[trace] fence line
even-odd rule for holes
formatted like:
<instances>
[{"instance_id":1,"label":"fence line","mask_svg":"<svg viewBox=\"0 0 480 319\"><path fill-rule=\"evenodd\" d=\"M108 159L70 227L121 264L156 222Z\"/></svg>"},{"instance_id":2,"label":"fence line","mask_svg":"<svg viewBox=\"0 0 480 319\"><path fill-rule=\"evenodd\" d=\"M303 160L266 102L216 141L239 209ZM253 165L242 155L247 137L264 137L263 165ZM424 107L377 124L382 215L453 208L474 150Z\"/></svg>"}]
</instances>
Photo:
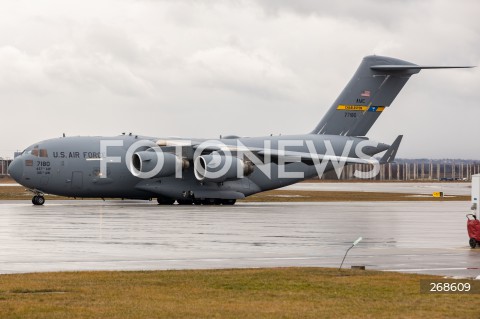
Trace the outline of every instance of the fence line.
<instances>
[{"instance_id":1,"label":"fence line","mask_svg":"<svg viewBox=\"0 0 480 319\"><path fill-rule=\"evenodd\" d=\"M420 180L471 180L471 176L480 173L480 164L474 163L464 163L456 164L455 162L447 164L448 163L437 163L413 162L408 163L390 163L380 165L380 170L376 177L371 179L380 180L395 180L399 181ZM356 179L353 173L357 170L365 172L371 170L372 166L368 164L353 164L345 167L342 172L339 179L344 180ZM327 179L336 179L335 172L328 172L323 177Z\"/></svg>"},{"instance_id":2,"label":"fence line","mask_svg":"<svg viewBox=\"0 0 480 319\"><path fill-rule=\"evenodd\" d=\"M0 176L4 176L8 174L7 173L8 167L12 160L10 160L0 159Z\"/></svg>"}]
</instances>

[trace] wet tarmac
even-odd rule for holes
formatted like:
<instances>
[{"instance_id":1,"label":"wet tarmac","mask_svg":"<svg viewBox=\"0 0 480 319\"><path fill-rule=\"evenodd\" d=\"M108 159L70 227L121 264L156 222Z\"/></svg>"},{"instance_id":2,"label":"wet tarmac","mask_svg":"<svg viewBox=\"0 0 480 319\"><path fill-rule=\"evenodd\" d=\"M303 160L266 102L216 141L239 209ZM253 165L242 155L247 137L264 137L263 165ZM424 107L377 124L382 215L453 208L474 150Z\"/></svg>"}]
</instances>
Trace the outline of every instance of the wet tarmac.
<instances>
[{"instance_id":1,"label":"wet tarmac","mask_svg":"<svg viewBox=\"0 0 480 319\"><path fill-rule=\"evenodd\" d=\"M365 265L368 269L432 274L465 277L476 277L480 275L480 249L469 249L465 216L469 208L469 202L452 202L296 203L240 203L234 206L157 206L153 202L103 201L78 201L48 201L45 206L34 206L25 201L0 201L0 273L89 270L139 270L306 266L338 267L346 250L354 240L362 235L363 241L349 253L344 266Z\"/></svg>"},{"instance_id":2,"label":"wet tarmac","mask_svg":"<svg viewBox=\"0 0 480 319\"><path fill-rule=\"evenodd\" d=\"M367 182L345 182L337 182L333 183L325 182L319 183L299 183L282 188L288 190L322 191L343 191L366 192L380 192L401 193L422 194L431 196L433 192L444 192L445 196L454 195L471 195L471 183L459 182L387 182L375 182L371 183Z\"/></svg>"},{"instance_id":3,"label":"wet tarmac","mask_svg":"<svg viewBox=\"0 0 480 319\"><path fill-rule=\"evenodd\" d=\"M329 182L323 181L321 182L311 183L307 182L297 183L280 189L289 190L322 191L340 191L371 192L411 193L414 194L430 195L434 192L443 192L447 195L471 195L471 183L459 182ZM16 183L0 183L0 187L10 187L14 186L23 187Z\"/></svg>"}]
</instances>

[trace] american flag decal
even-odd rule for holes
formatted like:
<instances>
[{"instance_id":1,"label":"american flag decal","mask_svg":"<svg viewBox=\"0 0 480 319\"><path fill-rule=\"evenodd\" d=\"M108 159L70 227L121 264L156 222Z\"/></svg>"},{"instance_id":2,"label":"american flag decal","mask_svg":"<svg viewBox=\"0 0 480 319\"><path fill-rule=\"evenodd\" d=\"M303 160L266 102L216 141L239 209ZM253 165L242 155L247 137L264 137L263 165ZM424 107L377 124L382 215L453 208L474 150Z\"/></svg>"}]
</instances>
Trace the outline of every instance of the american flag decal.
<instances>
[{"instance_id":1,"label":"american flag decal","mask_svg":"<svg viewBox=\"0 0 480 319\"><path fill-rule=\"evenodd\" d=\"M371 92L369 90L365 90L359 94L363 97L370 97Z\"/></svg>"}]
</instances>

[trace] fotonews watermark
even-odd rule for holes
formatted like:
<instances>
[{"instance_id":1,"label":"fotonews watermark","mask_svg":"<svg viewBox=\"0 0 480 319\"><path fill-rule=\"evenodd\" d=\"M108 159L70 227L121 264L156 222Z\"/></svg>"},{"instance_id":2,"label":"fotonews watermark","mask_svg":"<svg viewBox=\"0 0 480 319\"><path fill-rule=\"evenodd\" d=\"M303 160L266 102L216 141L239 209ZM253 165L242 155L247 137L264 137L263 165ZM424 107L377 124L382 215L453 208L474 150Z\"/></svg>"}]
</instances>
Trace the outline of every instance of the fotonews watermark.
<instances>
[{"instance_id":1,"label":"fotonews watermark","mask_svg":"<svg viewBox=\"0 0 480 319\"><path fill-rule=\"evenodd\" d=\"M232 140L231 144L227 144L219 140L207 140L199 143L195 143L189 140L173 140L165 141L139 140L128 146L125 153L123 140L100 140L100 178L107 178L107 166L124 163L133 176L144 179L172 176L182 179L184 171L188 169L193 165L194 175L198 181L222 182L226 180L240 179L251 174L257 170L270 179L302 179L306 176L317 175L321 177L325 172L333 170L339 178L347 164L369 164L370 169L366 171L354 170L354 176L358 178L367 179L375 177L380 172L380 162L372 156L384 150L378 148L378 142L367 140L356 141L347 139L345 143L333 142L327 139L317 141L300 139L270 140L260 141L254 145L245 145L239 140Z\"/></svg>"}]
</instances>

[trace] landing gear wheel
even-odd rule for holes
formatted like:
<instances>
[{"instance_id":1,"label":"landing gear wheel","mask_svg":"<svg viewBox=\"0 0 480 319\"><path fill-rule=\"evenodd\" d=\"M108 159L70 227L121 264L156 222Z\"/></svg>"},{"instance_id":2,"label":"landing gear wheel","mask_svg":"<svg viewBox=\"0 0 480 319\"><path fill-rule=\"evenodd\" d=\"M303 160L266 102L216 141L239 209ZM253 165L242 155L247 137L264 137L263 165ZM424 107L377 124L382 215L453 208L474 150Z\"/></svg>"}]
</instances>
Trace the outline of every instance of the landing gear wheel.
<instances>
[{"instance_id":1,"label":"landing gear wheel","mask_svg":"<svg viewBox=\"0 0 480 319\"><path fill-rule=\"evenodd\" d=\"M166 198L162 198L160 197L158 198L157 199L157 203L160 205L173 205L175 201L175 199Z\"/></svg>"},{"instance_id":2,"label":"landing gear wheel","mask_svg":"<svg viewBox=\"0 0 480 319\"><path fill-rule=\"evenodd\" d=\"M477 243L476 239L474 238L470 238L469 243L469 244L472 249L476 247Z\"/></svg>"},{"instance_id":3,"label":"landing gear wheel","mask_svg":"<svg viewBox=\"0 0 480 319\"><path fill-rule=\"evenodd\" d=\"M39 195L35 195L32 199L32 204L35 205L43 205L45 202L45 200L43 196Z\"/></svg>"},{"instance_id":4,"label":"landing gear wheel","mask_svg":"<svg viewBox=\"0 0 480 319\"><path fill-rule=\"evenodd\" d=\"M45 202L45 200L43 196L37 196L37 205L43 205Z\"/></svg>"},{"instance_id":5,"label":"landing gear wheel","mask_svg":"<svg viewBox=\"0 0 480 319\"><path fill-rule=\"evenodd\" d=\"M234 205L236 203L236 199L222 199L222 204L225 205Z\"/></svg>"}]
</instances>

